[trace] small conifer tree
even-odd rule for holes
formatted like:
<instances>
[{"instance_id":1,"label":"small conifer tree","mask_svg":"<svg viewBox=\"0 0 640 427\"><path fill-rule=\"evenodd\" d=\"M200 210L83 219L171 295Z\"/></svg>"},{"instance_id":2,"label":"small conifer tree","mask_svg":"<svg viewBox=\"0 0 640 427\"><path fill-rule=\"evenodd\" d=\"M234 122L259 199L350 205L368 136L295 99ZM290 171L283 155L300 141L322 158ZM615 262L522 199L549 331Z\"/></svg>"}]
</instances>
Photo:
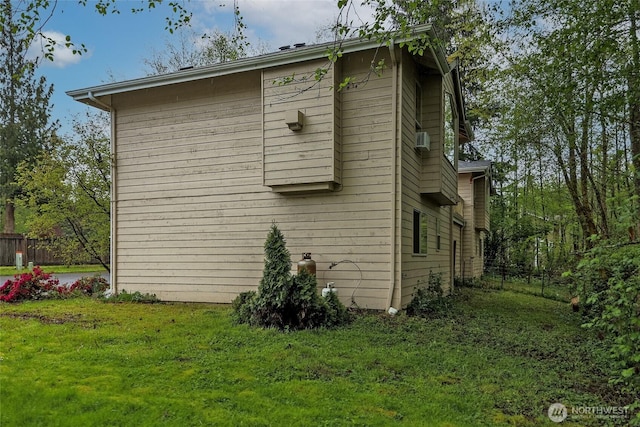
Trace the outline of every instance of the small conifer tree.
<instances>
[{"instance_id":1,"label":"small conifer tree","mask_svg":"<svg viewBox=\"0 0 640 427\"><path fill-rule=\"evenodd\" d=\"M287 248L284 236L274 222L267 237L264 247L265 256L263 274L258 290L260 296L275 307L281 308L286 301L292 282L290 253Z\"/></svg>"},{"instance_id":2,"label":"small conifer tree","mask_svg":"<svg viewBox=\"0 0 640 427\"><path fill-rule=\"evenodd\" d=\"M292 330L336 326L347 322L346 309L334 295L330 304L318 295L316 278L305 270L301 271L296 277L291 274L291 263L290 254L286 247L285 238L276 225L273 224L264 245L265 257L263 276L260 282L257 293L252 291L240 294L233 302L234 318L240 323L248 323L255 326L272 327L284 330Z\"/></svg>"}]
</instances>

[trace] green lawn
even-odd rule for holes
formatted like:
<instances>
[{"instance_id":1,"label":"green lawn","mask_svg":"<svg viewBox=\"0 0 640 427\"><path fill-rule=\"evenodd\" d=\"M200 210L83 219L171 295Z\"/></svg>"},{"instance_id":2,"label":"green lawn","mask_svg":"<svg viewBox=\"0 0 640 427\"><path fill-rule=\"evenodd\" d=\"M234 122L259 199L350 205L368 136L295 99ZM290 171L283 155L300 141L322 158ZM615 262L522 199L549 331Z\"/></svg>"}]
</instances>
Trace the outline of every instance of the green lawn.
<instances>
[{"instance_id":1,"label":"green lawn","mask_svg":"<svg viewBox=\"0 0 640 427\"><path fill-rule=\"evenodd\" d=\"M486 289L505 290L509 290L514 292L540 296L550 299L567 302L573 297L567 284L550 283L546 279L543 287L540 278L534 277L530 282L525 278L508 278L503 282L499 275L487 275L474 286L479 286Z\"/></svg>"},{"instance_id":2,"label":"green lawn","mask_svg":"<svg viewBox=\"0 0 640 427\"><path fill-rule=\"evenodd\" d=\"M624 406L632 401L607 383L607 364L599 343L579 328L580 319L567 304L530 295L465 288L456 298L454 313L450 317L431 320L371 313L358 315L354 323L343 329L284 333L231 324L229 307L206 304L108 304L90 299L32 302L0 306L0 426L44 425L49 426L189 426L193 425L264 426L400 426L556 425L546 415L550 403L560 402L568 406ZM602 425L602 420L592 418L570 419L561 425Z\"/></svg>"}]
</instances>

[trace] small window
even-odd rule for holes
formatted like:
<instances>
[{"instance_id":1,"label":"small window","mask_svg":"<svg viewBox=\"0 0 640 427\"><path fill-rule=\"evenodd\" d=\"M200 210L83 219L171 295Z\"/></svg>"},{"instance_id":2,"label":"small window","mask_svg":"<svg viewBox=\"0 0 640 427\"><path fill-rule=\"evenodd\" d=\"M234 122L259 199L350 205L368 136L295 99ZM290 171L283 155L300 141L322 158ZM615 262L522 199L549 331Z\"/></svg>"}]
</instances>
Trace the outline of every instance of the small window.
<instances>
[{"instance_id":1,"label":"small window","mask_svg":"<svg viewBox=\"0 0 640 427\"><path fill-rule=\"evenodd\" d=\"M436 218L436 249L439 251L441 248L441 235L440 218Z\"/></svg>"},{"instance_id":2,"label":"small window","mask_svg":"<svg viewBox=\"0 0 640 427\"><path fill-rule=\"evenodd\" d=\"M420 84L416 81L415 96L415 114L416 130L422 130L422 119L423 107L422 88Z\"/></svg>"},{"instance_id":3,"label":"small window","mask_svg":"<svg viewBox=\"0 0 640 427\"><path fill-rule=\"evenodd\" d=\"M456 145L455 124L455 115L453 98L451 94L445 92L444 124L444 153L447 159L455 166Z\"/></svg>"},{"instance_id":4,"label":"small window","mask_svg":"<svg viewBox=\"0 0 640 427\"><path fill-rule=\"evenodd\" d=\"M428 222L428 218L426 214L421 212L417 210L414 210L413 215L413 254L427 254L427 240Z\"/></svg>"}]
</instances>

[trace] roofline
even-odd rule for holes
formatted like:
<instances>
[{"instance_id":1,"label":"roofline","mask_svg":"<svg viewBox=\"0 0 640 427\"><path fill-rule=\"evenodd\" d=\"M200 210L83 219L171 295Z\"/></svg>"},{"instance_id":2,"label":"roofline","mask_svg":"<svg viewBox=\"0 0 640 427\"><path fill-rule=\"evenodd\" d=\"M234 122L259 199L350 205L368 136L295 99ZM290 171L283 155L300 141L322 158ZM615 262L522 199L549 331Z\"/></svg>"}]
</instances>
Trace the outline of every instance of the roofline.
<instances>
[{"instance_id":1,"label":"roofline","mask_svg":"<svg viewBox=\"0 0 640 427\"><path fill-rule=\"evenodd\" d=\"M487 161L487 165L482 165L466 166L468 167L463 166L465 162L459 161L458 164L458 173L468 173L483 172L487 173L491 171L492 163L491 161Z\"/></svg>"},{"instance_id":2,"label":"roofline","mask_svg":"<svg viewBox=\"0 0 640 427\"><path fill-rule=\"evenodd\" d=\"M67 91L66 94L75 100L102 109L107 109L111 108L104 101L96 98L127 92L152 88L210 78L280 66L323 58L327 58L327 49L338 45L337 41L320 44L291 49L253 57L244 58L233 61L195 68L186 69L166 74L156 75L80 89ZM375 40L350 39L342 42L340 47L344 53L351 53L380 47L381 43ZM417 34L426 34L433 39L437 38L435 32L430 24L415 26L411 36L398 39L393 39L389 41L395 45L417 38ZM443 52L439 49L435 50L432 47L431 52L437 62L442 73L448 73L450 69Z\"/></svg>"}]
</instances>

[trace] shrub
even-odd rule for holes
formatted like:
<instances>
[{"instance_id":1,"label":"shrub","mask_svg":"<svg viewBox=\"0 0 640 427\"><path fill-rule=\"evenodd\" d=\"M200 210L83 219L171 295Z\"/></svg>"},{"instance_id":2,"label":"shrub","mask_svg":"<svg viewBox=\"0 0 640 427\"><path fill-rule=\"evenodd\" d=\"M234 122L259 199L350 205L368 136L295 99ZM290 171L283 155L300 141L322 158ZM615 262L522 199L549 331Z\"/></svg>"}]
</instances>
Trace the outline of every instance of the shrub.
<instances>
[{"instance_id":1,"label":"shrub","mask_svg":"<svg viewBox=\"0 0 640 427\"><path fill-rule=\"evenodd\" d=\"M69 292L64 286L60 286L58 279L52 278L51 273L45 273L38 265L32 270L34 271L15 275L13 280L7 280L0 288L0 301L11 302L59 297Z\"/></svg>"},{"instance_id":2,"label":"shrub","mask_svg":"<svg viewBox=\"0 0 640 427\"><path fill-rule=\"evenodd\" d=\"M123 302L144 303L156 303L160 301L155 294L141 293L138 291L129 294L126 290L123 290L117 294L111 295L103 299L104 302L117 303Z\"/></svg>"},{"instance_id":3,"label":"shrub","mask_svg":"<svg viewBox=\"0 0 640 427\"><path fill-rule=\"evenodd\" d=\"M337 294L333 292L329 292L325 298L325 300L327 307L327 312L326 317L325 326L330 327L343 325L348 323L351 321L351 317L347 309L338 298Z\"/></svg>"},{"instance_id":4,"label":"shrub","mask_svg":"<svg viewBox=\"0 0 640 427\"><path fill-rule=\"evenodd\" d=\"M72 292L78 292L88 296L94 295L98 295L104 293L109 287L108 281L102 277L97 275L92 277L84 277L78 280L71 285L70 284L69 291Z\"/></svg>"},{"instance_id":5,"label":"shrub","mask_svg":"<svg viewBox=\"0 0 640 427\"><path fill-rule=\"evenodd\" d=\"M636 394L640 393L640 245L613 245L603 242L591 249L579 264L575 273L569 273L568 276L574 278L580 301L585 301L583 314L585 318L584 327L594 330L608 343L610 356L613 363L614 373L611 380L624 390ZM640 401L635 401L634 408L640 407ZM640 424L640 418L635 420Z\"/></svg>"},{"instance_id":6,"label":"shrub","mask_svg":"<svg viewBox=\"0 0 640 427\"><path fill-rule=\"evenodd\" d=\"M456 277L454 280L454 287L481 288L479 289L491 287L486 281L479 277L470 277L466 278Z\"/></svg>"},{"instance_id":7,"label":"shrub","mask_svg":"<svg viewBox=\"0 0 640 427\"><path fill-rule=\"evenodd\" d=\"M432 317L447 314L452 308L451 300L443 295L442 284L442 274L433 274L430 271L426 287L417 287L412 295L412 299L407 306L406 311L409 316L413 316Z\"/></svg>"},{"instance_id":8,"label":"shrub","mask_svg":"<svg viewBox=\"0 0 640 427\"><path fill-rule=\"evenodd\" d=\"M106 280L98 276L81 278L69 286L61 285L58 279L52 277L52 273L45 273L38 265L32 270L34 271L15 275L13 280L6 281L0 288L0 301L13 302L27 300L50 299L67 298L75 296L88 295L96 295L101 294L110 287Z\"/></svg>"},{"instance_id":9,"label":"shrub","mask_svg":"<svg viewBox=\"0 0 640 427\"><path fill-rule=\"evenodd\" d=\"M274 223L265 242L265 259L263 275L258 288L258 292L245 292L239 295L232 303L234 321L241 323L247 323L253 326L270 327L286 330L293 330L335 326L345 323L348 319L344 305L334 296L326 300L318 295L316 277L303 270L297 276L291 275L291 263L290 254L286 247L284 236Z\"/></svg>"},{"instance_id":10,"label":"shrub","mask_svg":"<svg viewBox=\"0 0 640 427\"><path fill-rule=\"evenodd\" d=\"M249 323L253 312L253 308L257 295L256 291L247 291L239 294L232 302L232 316L233 320L237 323Z\"/></svg>"}]
</instances>

